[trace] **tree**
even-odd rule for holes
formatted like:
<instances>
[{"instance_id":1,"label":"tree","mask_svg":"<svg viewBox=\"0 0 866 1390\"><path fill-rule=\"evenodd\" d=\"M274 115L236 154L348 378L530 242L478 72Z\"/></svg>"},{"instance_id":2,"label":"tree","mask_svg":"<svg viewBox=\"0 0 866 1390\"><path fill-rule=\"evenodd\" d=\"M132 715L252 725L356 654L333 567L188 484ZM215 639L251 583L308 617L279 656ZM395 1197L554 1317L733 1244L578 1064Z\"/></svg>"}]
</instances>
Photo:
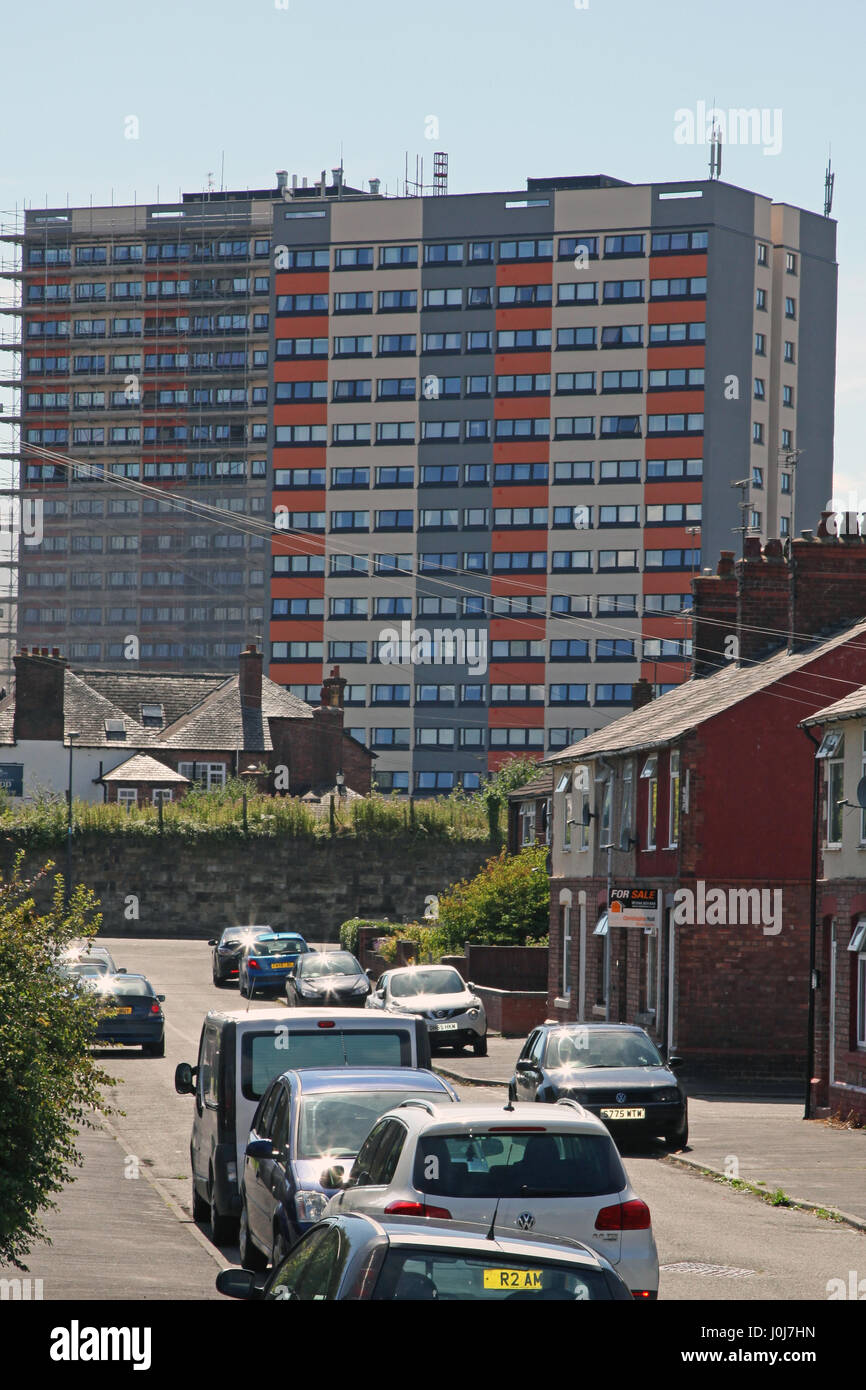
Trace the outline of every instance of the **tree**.
<instances>
[{"instance_id":1,"label":"tree","mask_svg":"<svg viewBox=\"0 0 866 1390\"><path fill-rule=\"evenodd\" d=\"M488 776L478 796L485 806L487 814L491 840L498 843L501 839L501 824L500 815L502 807L506 805L509 793L538 775L538 761L528 756L517 754L504 761L498 771Z\"/></svg>"},{"instance_id":2,"label":"tree","mask_svg":"<svg viewBox=\"0 0 866 1390\"><path fill-rule=\"evenodd\" d=\"M96 1029L99 1002L97 994L80 989L58 967L59 956L76 940L92 938L101 920L91 891L79 885L74 891L68 912L63 912L63 878L56 877L51 909L40 916L30 890L54 866L49 863L33 880L23 880L19 854L9 881L0 881L0 1262L26 1270L23 1260L38 1240L47 1239L39 1214L57 1205L51 1197L72 1179L71 1169L82 1162L75 1140L80 1127L96 1128L92 1113L103 1106L101 1089L115 1083L94 1061L88 1049Z\"/></svg>"},{"instance_id":3,"label":"tree","mask_svg":"<svg viewBox=\"0 0 866 1390\"><path fill-rule=\"evenodd\" d=\"M438 930L447 942L446 951L460 953L466 941L474 944L515 945L536 944L548 934L550 897L546 845L528 846L516 855L501 854L490 859L473 879L460 881L439 897Z\"/></svg>"}]
</instances>

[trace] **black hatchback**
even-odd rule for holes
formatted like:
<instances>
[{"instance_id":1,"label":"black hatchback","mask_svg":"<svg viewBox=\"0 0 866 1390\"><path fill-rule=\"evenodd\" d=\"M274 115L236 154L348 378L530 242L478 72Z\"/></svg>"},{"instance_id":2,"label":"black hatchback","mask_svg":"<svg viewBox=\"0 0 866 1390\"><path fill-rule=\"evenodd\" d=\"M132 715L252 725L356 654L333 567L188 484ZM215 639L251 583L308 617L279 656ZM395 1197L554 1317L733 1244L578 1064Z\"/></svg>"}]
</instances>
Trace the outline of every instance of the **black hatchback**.
<instances>
[{"instance_id":1,"label":"black hatchback","mask_svg":"<svg viewBox=\"0 0 866 1390\"><path fill-rule=\"evenodd\" d=\"M165 1020L161 1005L165 998L164 994L157 994L148 980L142 975L124 973L88 979L86 983L100 996L101 1007L95 1040L132 1046L140 1045L145 1053L159 1057L165 1056Z\"/></svg>"},{"instance_id":2,"label":"black hatchback","mask_svg":"<svg viewBox=\"0 0 866 1390\"><path fill-rule=\"evenodd\" d=\"M212 939L207 942L212 948L212 974L213 982L217 987L230 982L238 983L240 959L247 945L273 933L273 927L268 925L250 925L225 928L219 939Z\"/></svg>"},{"instance_id":3,"label":"black hatchback","mask_svg":"<svg viewBox=\"0 0 866 1390\"><path fill-rule=\"evenodd\" d=\"M536 1028L525 1041L508 1087L510 1100L552 1102L564 1098L575 1100L603 1121L615 1138L628 1135L662 1136L669 1149L684 1149L688 1144L687 1098L673 1071L682 1064L677 1056L664 1060L648 1034L637 1026L617 1024L571 1024L549 1023Z\"/></svg>"},{"instance_id":4,"label":"black hatchback","mask_svg":"<svg viewBox=\"0 0 866 1390\"><path fill-rule=\"evenodd\" d=\"M295 972L285 980L286 999L289 1006L313 1005L319 1007L330 1005L337 1007L363 1007L372 988L371 982L354 955L345 951L322 951L299 956Z\"/></svg>"}]
</instances>

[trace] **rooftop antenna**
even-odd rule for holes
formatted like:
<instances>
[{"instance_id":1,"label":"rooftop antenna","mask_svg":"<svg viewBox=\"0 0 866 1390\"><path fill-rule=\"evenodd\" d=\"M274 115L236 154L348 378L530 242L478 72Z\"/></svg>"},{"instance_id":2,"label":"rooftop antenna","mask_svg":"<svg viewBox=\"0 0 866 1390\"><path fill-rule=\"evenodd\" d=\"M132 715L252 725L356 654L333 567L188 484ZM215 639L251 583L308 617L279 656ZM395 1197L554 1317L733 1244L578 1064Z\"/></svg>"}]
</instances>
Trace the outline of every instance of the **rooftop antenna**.
<instances>
[{"instance_id":1,"label":"rooftop antenna","mask_svg":"<svg viewBox=\"0 0 866 1390\"><path fill-rule=\"evenodd\" d=\"M713 121L711 133L711 148L709 166L709 174L710 180L717 180L721 178L722 160L722 134L721 129L715 117L715 103L713 99Z\"/></svg>"},{"instance_id":2,"label":"rooftop antenna","mask_svg":"<svg viewBox=\"0 0 866 1390\"><path fill-rule=\"evenodd\" d=\"M433 158L433 190L434 196L446 195L448 191L448 153L444 151L435 151Z\"/></svg>"},{"instance_id":3,"label":"rooftop antenna","mask_svg":"<svg viewBox=\"0 0 866 1390\"><path fill-rule=\"evenodd\" d=\"M221 153L221 163L220 186L220 191L224 193L224 177L225 155L224 149Z\"/></svg>"},{"instance_id":4,"label":"rooftop antenna","mask_svg":"<svg viewBox=\"0 0 866 1390\"><path fill-rule=\"evenodd\" d=\"M828 161L825 175L824 196L824 216L829 218L832 208L835 179L835 174L832 169L830 152L828 150Z\"/></svg>"}]
</instances>

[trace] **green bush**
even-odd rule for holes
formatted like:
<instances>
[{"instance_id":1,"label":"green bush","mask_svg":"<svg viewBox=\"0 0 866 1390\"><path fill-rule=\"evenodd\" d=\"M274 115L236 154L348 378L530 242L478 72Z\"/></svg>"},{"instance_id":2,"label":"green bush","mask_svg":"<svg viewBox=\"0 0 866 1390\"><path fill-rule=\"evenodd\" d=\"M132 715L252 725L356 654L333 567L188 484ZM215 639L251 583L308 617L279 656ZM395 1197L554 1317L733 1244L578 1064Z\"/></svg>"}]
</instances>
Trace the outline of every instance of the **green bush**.
<instances>
[{"instance_id":1,"label":"green bush","mask_svg":"<svg viewBox=\"0 0 866 1390\"><path fill-rule=\"evenodd\" d=\"M81 1127L95 1128L94 1112L103 1107L102 1089L116 1084L95 1062L89 1049L97 1024L99 995L74 988L57 967L58 958L73 941L92 937L101 921L91 892L79 886L73 893L68 911L63 908L63 880L57 877L50 911L39 916L31 892L35 881L53 867L50 863L32 880L22 880L20 853L8 882L0 881L0 1263L26 1270L23 1259L38 1241L47 1239L39 1214L57 1205L52 1199L72 1178L71 1170L82 1162L75 1140Z\"/></svg>"},{"instance_id":2,"label":"green bush","mask_svg":"<svg viewBox=\"0 0 866 1390\"><path fill-rule=\"evenodd\" d=\"M389 921L380 919L372 919L352 918L342 923L339 929L339 941L342 948L357 956L359 944L359 936L361 928L375 928L385 933L391 930L392 925Z\"/></svg>"},{"instance_id":3,"label":"green bush","mask_svg":"<svg viewBox=\"0 0 866 1390\"><path fill-rule=\"evenodd\" d=\"M464 943L502 945L542 945L549 929L550 897L546 846L537 845L525 848L517 855L507 855L504 851L489 860L473 879L460 881L439 897L439 913L437 929L442 935L444 953L462 953Z\"/></svg>"}]
</instances>

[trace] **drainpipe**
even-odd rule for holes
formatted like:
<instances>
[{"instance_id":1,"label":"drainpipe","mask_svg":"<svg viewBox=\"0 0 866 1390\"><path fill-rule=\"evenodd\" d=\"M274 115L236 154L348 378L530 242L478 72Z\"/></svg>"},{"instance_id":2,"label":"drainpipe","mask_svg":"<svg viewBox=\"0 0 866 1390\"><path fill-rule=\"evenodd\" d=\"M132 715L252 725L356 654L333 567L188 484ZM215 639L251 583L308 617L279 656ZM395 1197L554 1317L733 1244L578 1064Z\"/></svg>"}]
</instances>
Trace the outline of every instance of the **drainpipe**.
<instances>
[{"instance_id":1,"label":"drainpipe","mask_svg":"<svg viewBox=\"0 0 866 1390\"><path fill-rule=\"evenodd\" d=\"M809 974L809 985L804 1114L804 1119L812 1119L812 1093L811 1088L815 1057L814 1038L815 1016L815 995L817 987L816 957L817 953L817 888L818 866L820 765L816 755L813 761L813 792L810 891ZM804 728L803 732L812 744L816 754L821 741L811 735L809 728ZM829 1007L835 1007L832 999Z\"/></svg>"},{"instance_id":2,"label":"drainpipe","mask_svg":"<svg viewBox=\"0 0 866 1390\"><path fill-rule=\"evenodd\" d=\"M604 941L605 961L606 996L605 1001L605 1023L610 1022L610 1010L612 986L611 957L611 928L610 909L612 882L612 855L613 843L610 839L608 844L599 848L607 850L607 885L606 896L607 918L607 930ZM613 788L614 768L604 757L598 757L598 763L607 772L610 783L610 794L611 822L608 833L612 835L613 819Z\"/></svg>"}]
</instances>

